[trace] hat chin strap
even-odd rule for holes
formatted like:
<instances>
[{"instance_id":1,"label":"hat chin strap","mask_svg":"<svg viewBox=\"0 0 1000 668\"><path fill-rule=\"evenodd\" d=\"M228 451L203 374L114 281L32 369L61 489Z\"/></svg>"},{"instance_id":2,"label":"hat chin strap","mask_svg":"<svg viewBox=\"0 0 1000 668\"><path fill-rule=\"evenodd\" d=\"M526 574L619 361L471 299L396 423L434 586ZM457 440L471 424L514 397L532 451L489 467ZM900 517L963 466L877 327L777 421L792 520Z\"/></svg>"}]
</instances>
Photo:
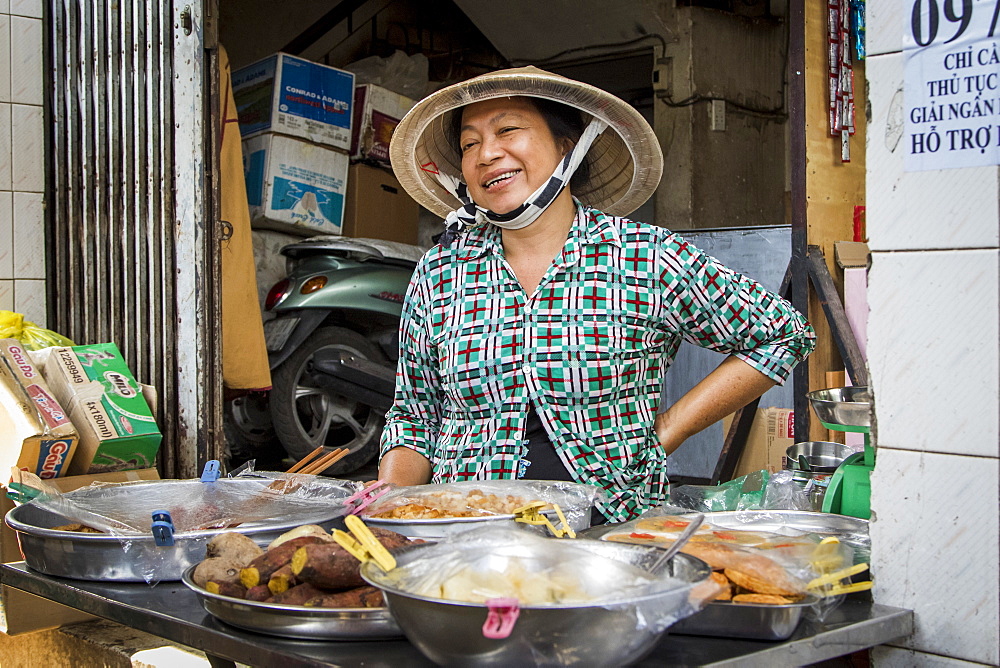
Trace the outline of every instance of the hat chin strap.
<instances>
[{"instance_id":1,"label":"hat chin strap","mask_svg":"<svg viewBox=\"0 0 1000 668\"><path fill-rule=\"evenodd\" d=\"M466 229L489 222L506 230L521 229L531 224L543 213L565 187L579 166L594 141L608 127L605 122L595 117L590 122L578 141L559 163L550 178L530 196L524 204L505 214L500 214L476 205L469 196L467 184L451 175L440 171L436 176L441 184L463 203L461 207L449 213L445 220L446 230L438 241L443 246L448 247Z\"/></svg>"}]
</instances>

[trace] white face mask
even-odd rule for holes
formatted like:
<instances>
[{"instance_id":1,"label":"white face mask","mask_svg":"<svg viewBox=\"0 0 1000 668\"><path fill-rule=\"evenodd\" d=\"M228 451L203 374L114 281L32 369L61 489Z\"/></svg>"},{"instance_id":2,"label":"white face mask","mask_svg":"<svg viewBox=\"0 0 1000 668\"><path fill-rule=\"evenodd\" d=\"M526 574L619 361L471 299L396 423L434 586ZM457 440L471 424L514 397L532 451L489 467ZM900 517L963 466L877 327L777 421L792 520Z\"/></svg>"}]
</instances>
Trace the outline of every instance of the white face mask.
<instances>
[{"instance_id":1,"label":"white face mask","mask_svg":"<svg viewBox=\"0 0 1000 668\"><path fill-rule=\"evenodd\" d=\"M594 141L607 127L606 123L595 117L590 122L574 147L563 157L550 177L520 206L505 214L499 214L476 205L469 196L467 185L456 177L440 172L436 176L440 183L462 202L463 206L448 214L445 222L447 228L439 243L447 247L464 229L488 222L504 229L515 230L528 226L542 214L568 183Z\"/></svg>"}]
</instances>

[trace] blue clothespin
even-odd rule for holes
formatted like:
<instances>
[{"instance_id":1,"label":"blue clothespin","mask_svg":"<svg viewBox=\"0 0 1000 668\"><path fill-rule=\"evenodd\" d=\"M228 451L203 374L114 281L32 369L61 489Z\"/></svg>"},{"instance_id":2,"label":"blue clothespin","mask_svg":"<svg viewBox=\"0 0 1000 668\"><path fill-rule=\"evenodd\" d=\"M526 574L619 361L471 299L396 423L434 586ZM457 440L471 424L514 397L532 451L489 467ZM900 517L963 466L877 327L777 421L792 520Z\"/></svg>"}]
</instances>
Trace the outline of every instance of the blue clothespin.
<instances>
[{"instance_id":1,"label":"blue clothespin","mask_svg":"<svg viewBox=\"0 0 1000 668\"><path fill-rule=\"evenodd\" d=\"M210 460L206 463L200 478L201 482L214 482L220 477L220 462L217 460Z\"/></svg>"},{"instance_id":2,"label":"blue clothespin","mask_svg":"<svg viewBox=\"0 0 1000 668\"><path fill-rule=\"evenodd\" d=\"M174 542L173 536L174 528L171 517L168 511L164 510L158 510L152 512L152 520L151 530L156 546L173 546Z\"/></svg>"}]
</instances>

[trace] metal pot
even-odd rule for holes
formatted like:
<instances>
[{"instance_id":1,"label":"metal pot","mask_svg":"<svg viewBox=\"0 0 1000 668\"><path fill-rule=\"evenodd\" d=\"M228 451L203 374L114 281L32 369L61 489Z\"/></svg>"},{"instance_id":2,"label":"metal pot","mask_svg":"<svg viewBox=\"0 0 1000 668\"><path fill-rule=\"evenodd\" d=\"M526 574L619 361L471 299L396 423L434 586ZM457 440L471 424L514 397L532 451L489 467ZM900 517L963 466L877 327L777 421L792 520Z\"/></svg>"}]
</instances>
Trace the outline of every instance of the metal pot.
<instances>
[{"instance_id":1,"label":"metal pot","mask_svg":"<svg viewBox=\"0 0 1000 668\"><path fill-rule=\"evenodd\" d=\"M654 647L670 624L684 614L693 587L708 578L710 570L704 562L684 554L678 554L652 571L655 575L680 579L678 586L664 589L650 595L589 605L582 604L522 607L509 635L504 638L484 638L484 624L490 611L485 604L451 601L411 594L394 584L392 576L370 562L362 566L361 573L365 580L383 590L389 610L410 641L431 660L441 665L483 666L554 665L623 665L638 660ZM595 569L581 568L580 577L606 580L609 574L596 565L613 559L647 569L663 551L656 548L618 543L579 540L573 541L551 539L543 553L527 556L538 559L539 569L553 560L560 561L560 550L584 548L595 555ZM400 567L420 558L423 550L433 546L426 544L416 546L395 556ZM502 557L503 548L490 552ZM660 626L654 622L659 619L668 621Z\"/></svg>"},{"instance_id":2,"label":"metal pot","mask_svg":"<svg viewBox=\"0 0 1000 668\"><path fill-rule=\"evenodd\" d=\"M787 467L792 470L832 474L844 460L854 452L850 447L840 443L823 441L809 441L794 444L786 449Z\"/></svg>"}]
</instances>

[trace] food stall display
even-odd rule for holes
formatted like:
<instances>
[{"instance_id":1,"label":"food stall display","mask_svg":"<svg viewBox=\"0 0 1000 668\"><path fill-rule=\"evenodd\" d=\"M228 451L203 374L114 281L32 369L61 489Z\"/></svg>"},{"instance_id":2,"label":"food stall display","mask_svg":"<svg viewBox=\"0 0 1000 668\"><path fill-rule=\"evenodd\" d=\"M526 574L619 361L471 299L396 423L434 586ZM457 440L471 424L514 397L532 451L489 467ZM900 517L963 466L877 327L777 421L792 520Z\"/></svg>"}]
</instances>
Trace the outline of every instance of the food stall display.
<instances>
[{"instance_id":1,"label":"food stall display","mask_svg":"<svg viewBox=\"0 0 1000 668\"><path fill-rule=\"evenodd\" d=\"M703 560L713 571L711 578L723 587L710 605L703 611L682 622L674 632L779 641L790 637L807 611L821 619L829 614L843 599L842 593L870 588L870 581L844 585L839 582L866 570L869 547L867 522L856 518L803 511L760 510L706 513L706 520L680 551ZM690 522L684 515L667 514L654 510L631 522L594 528L584 533L585 537L606 541L669 547ZM836 589L814 587L820 576L845 570L854 571L827 582Z\"/></svg>"},{"instance_id":2,"label":"food stall display","mask_svg":"<svg viewBox=\"0 0 1000 668\"><path fill-rule=\"evenodd\" d=\"M698 560L682 555L658 564L659 550L651 547L543 537L505 525L487 525L431 543L416 545L396 555L397 567L387 571L368 561L361 567L361 577L384 592L387 605L410 642L435 663L451 665L622 665L646 655L672 623L697 611L718 589L708 579L710 570Z\"/></svg>"},{"instance_id":3,"label":"food stall display","mask_svg":"<svg viewBox=\"0 0 1000 668\"><path fill-rule=\"evenodd\" d=\"M588 528L595 499L603 492L596 487L574 483L556 481L502 480L488 480L392 488L380 496L370 505L357 512L367 524L391 530L412 537L439 538L461 532L487 524L502 524L515 525L515 511L538 502L542 503L541 512L555 524L559 521L558 512L562 513L569 527L576 531Z\"/></svg>"},{"instance_id":4,"label":"food stall display","mask_svg":"<svg viewBox=\"0 0 1000 668\"><path fill-rule=\"evenodd\" d=\"M348 511L344 501L357 490L357 483L306 475L261 472L256 474L203 482L199 480L163 480L93 485L63 494L49 488L32 501L9 511L6 522L18 533L23 554L29 567L44 574L77 579L154 582L180 579L183 572L204 558L206 545L222 529L231 527L265 545L291 528L304 524L330 525Z\"/></svg>"}]
</instances>

